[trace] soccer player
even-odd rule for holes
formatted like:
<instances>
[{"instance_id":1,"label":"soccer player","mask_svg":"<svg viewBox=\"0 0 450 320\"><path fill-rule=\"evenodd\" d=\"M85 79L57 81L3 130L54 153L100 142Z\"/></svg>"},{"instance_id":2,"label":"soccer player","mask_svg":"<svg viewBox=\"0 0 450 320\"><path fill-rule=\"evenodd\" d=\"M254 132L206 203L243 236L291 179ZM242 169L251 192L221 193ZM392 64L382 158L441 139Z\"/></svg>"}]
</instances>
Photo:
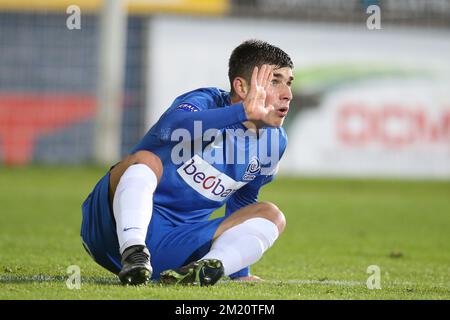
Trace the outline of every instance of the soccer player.
<instances>
[{"instance_id":1,"label":"soccer player","mask_svg":"<svg viewBox=\"0 0 450 320\"><path fill-rule=\"evenodd\" d=\"M234 279L257 281L259 277L250 274L249 267L260 259L265 251L271 247L285 228L285 216L274 203L257 201L258 193L262 186L272 181L278 167L278 162L286 148L287 136L282 126L292 99L293 64L290 57L281 49L263 41L247 40L234 49L229 60L229 76L231 91L227 92L217 88L201 88L179 96L142 139L124 159L112 167L97 184L82 206L83 216L81 230L83 245L97 263L116 274L123 284L142 284L152 279L167 283L213 285L224 275ZM223 205L227 207L224 217L209 219L211 214Z\"/></svg>"}]
</instances>

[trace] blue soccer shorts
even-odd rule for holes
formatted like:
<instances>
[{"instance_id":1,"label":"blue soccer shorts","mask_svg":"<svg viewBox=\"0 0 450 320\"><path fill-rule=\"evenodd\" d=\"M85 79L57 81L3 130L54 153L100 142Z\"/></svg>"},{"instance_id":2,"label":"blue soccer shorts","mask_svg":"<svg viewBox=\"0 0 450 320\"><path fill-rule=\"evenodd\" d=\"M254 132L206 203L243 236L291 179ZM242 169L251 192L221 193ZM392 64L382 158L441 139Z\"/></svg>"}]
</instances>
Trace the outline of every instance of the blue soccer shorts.
<instances>
[{"instance_id":1,"label":"blue soccer shorts","mask_svg":"<svg viewBox=\"0 0 450 320\"><path fill-rule=\"evenodd\" d=\"M211 220L187 224L175 224L154 209L147 233L146 243L151 255L151 264L153 269L152 280L158 280L161 271L180 267L203 257L210 249L213 237L219 225L225 218L223 217ZM112 211L109 204L109 171L97 184L82 206L82 215L81 236L84 247L95 261L100 265L113 273L118 274L121 268L121 258L115 223Z\"/></svg>"}]
</instances>

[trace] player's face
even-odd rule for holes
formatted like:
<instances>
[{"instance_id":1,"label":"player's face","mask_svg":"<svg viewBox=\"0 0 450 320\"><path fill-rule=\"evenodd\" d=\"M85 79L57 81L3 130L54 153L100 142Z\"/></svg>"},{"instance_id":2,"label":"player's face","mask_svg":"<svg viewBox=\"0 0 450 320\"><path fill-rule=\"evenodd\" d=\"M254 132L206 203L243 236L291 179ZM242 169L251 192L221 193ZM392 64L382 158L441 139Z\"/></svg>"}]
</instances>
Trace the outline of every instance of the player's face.
<instances>
[{"instance_id":1,"label":"player's face","mask_svg":"<svg viewBox=\"0 0 450 320\"><path fill-rule=\"evenodd\" d=\"M271 121L276 127L280 127L283 123L286 116L289 110L289 104L293 97L291 89L291 85L293 80L293 73L291 68L287 67L282 68L274 69L273 73L273 77L269 88L266 92L266 106L273 105L275 109L270 113Z\"/></svg>"}]
</instances>

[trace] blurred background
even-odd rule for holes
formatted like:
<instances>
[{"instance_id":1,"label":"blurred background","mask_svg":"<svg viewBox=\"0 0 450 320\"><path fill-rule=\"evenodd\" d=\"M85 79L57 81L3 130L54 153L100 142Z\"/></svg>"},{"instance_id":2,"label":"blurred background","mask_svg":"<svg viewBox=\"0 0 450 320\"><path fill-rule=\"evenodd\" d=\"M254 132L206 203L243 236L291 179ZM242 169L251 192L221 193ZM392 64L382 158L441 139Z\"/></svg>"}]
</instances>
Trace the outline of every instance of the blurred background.
<instances>
[{"instance_id":1,"label":"blurred background","mask_svg":"<svg viewBox=\"0 0 450 320\"><path fill-rule=\"evenodd\" d=\"M158 286L123 290L114 276L94 263L85 252L79 241L82 202L109 167L130 151L178 95L197 88L215 86L229 91L227 72L229 55L236 46L250 38L262 39L280 47L290 54L294 63L293 101L285 125L290 140L280 168L280 177L261 191L260 199L277 203L289 221L283 237L251 271L269 281L263 286L224 286L210 293L206 299L348 299L448 299L450 290L450 34L450 0L77 0L0 0L0 287L0 299L160 298L205 299L203 290L163 290ZM83 277L83 290L67 290L64 284L70 264L80 266ZM368 290L366 283L370 265L380 266L383 290ZM213 217L223 215L223 209L215 212Z\"/></svg>"},{"instance_id":2,"label":"blurred background","mask_svg":"<svg viewBox=\"0 0 450 320\"><path fill-rule=\"evenodd\" d=\"M295 65L294 100L285 126L289 137L289 145L281 167L282 173L291 175L385 177L450 179L450 0L331 0L327 1L307 0L131 0L127 1L75 0L0 0L0 165L5 166L36 164L112 164L131 149L178 95L200 87L215 86L228 90L227 65L229 56L234 47L249 38L258 38L279 46L291 55Z\"/></svg>"}]
</instances>

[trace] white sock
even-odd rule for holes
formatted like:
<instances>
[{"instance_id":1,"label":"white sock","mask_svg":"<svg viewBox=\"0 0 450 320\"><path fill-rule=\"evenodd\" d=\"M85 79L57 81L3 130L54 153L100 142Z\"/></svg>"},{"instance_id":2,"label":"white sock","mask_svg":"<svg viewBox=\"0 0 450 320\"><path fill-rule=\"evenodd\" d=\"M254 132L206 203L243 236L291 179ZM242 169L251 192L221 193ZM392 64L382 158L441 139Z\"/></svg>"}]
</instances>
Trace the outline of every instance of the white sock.
<instances>
[{"instance_id":1,"label":"white sock","mask_svg":"<svg viewBox=\"0 0 450 320\"><path fill-rule=\"evenodd\" d=\"M136 164L128 167L120 179L116 189L113 201L113 211L116 222L116 229L118 237L121 255L125 249L133 245L145 245L145 241L148 227L151 219L153 207L153 193L157 185L157 178L155 174L147 165L141 164Z\"/></svg>"},{"instance_id":2,"label":"white sock","mask_svg":"<svg viewBox=\"0 0 450 320\"><path fill-rule=\"evenodd\" d=\"M227 276L255 263L260 259L265 251L270 248L278 237L279 233L276 225L268 219L258 217L247 220L243 223L233 227L222 233L213 243L210 251L201 259L218 259L222 261L224 267L225 275Z\"/></svg>"}]
</instances>

